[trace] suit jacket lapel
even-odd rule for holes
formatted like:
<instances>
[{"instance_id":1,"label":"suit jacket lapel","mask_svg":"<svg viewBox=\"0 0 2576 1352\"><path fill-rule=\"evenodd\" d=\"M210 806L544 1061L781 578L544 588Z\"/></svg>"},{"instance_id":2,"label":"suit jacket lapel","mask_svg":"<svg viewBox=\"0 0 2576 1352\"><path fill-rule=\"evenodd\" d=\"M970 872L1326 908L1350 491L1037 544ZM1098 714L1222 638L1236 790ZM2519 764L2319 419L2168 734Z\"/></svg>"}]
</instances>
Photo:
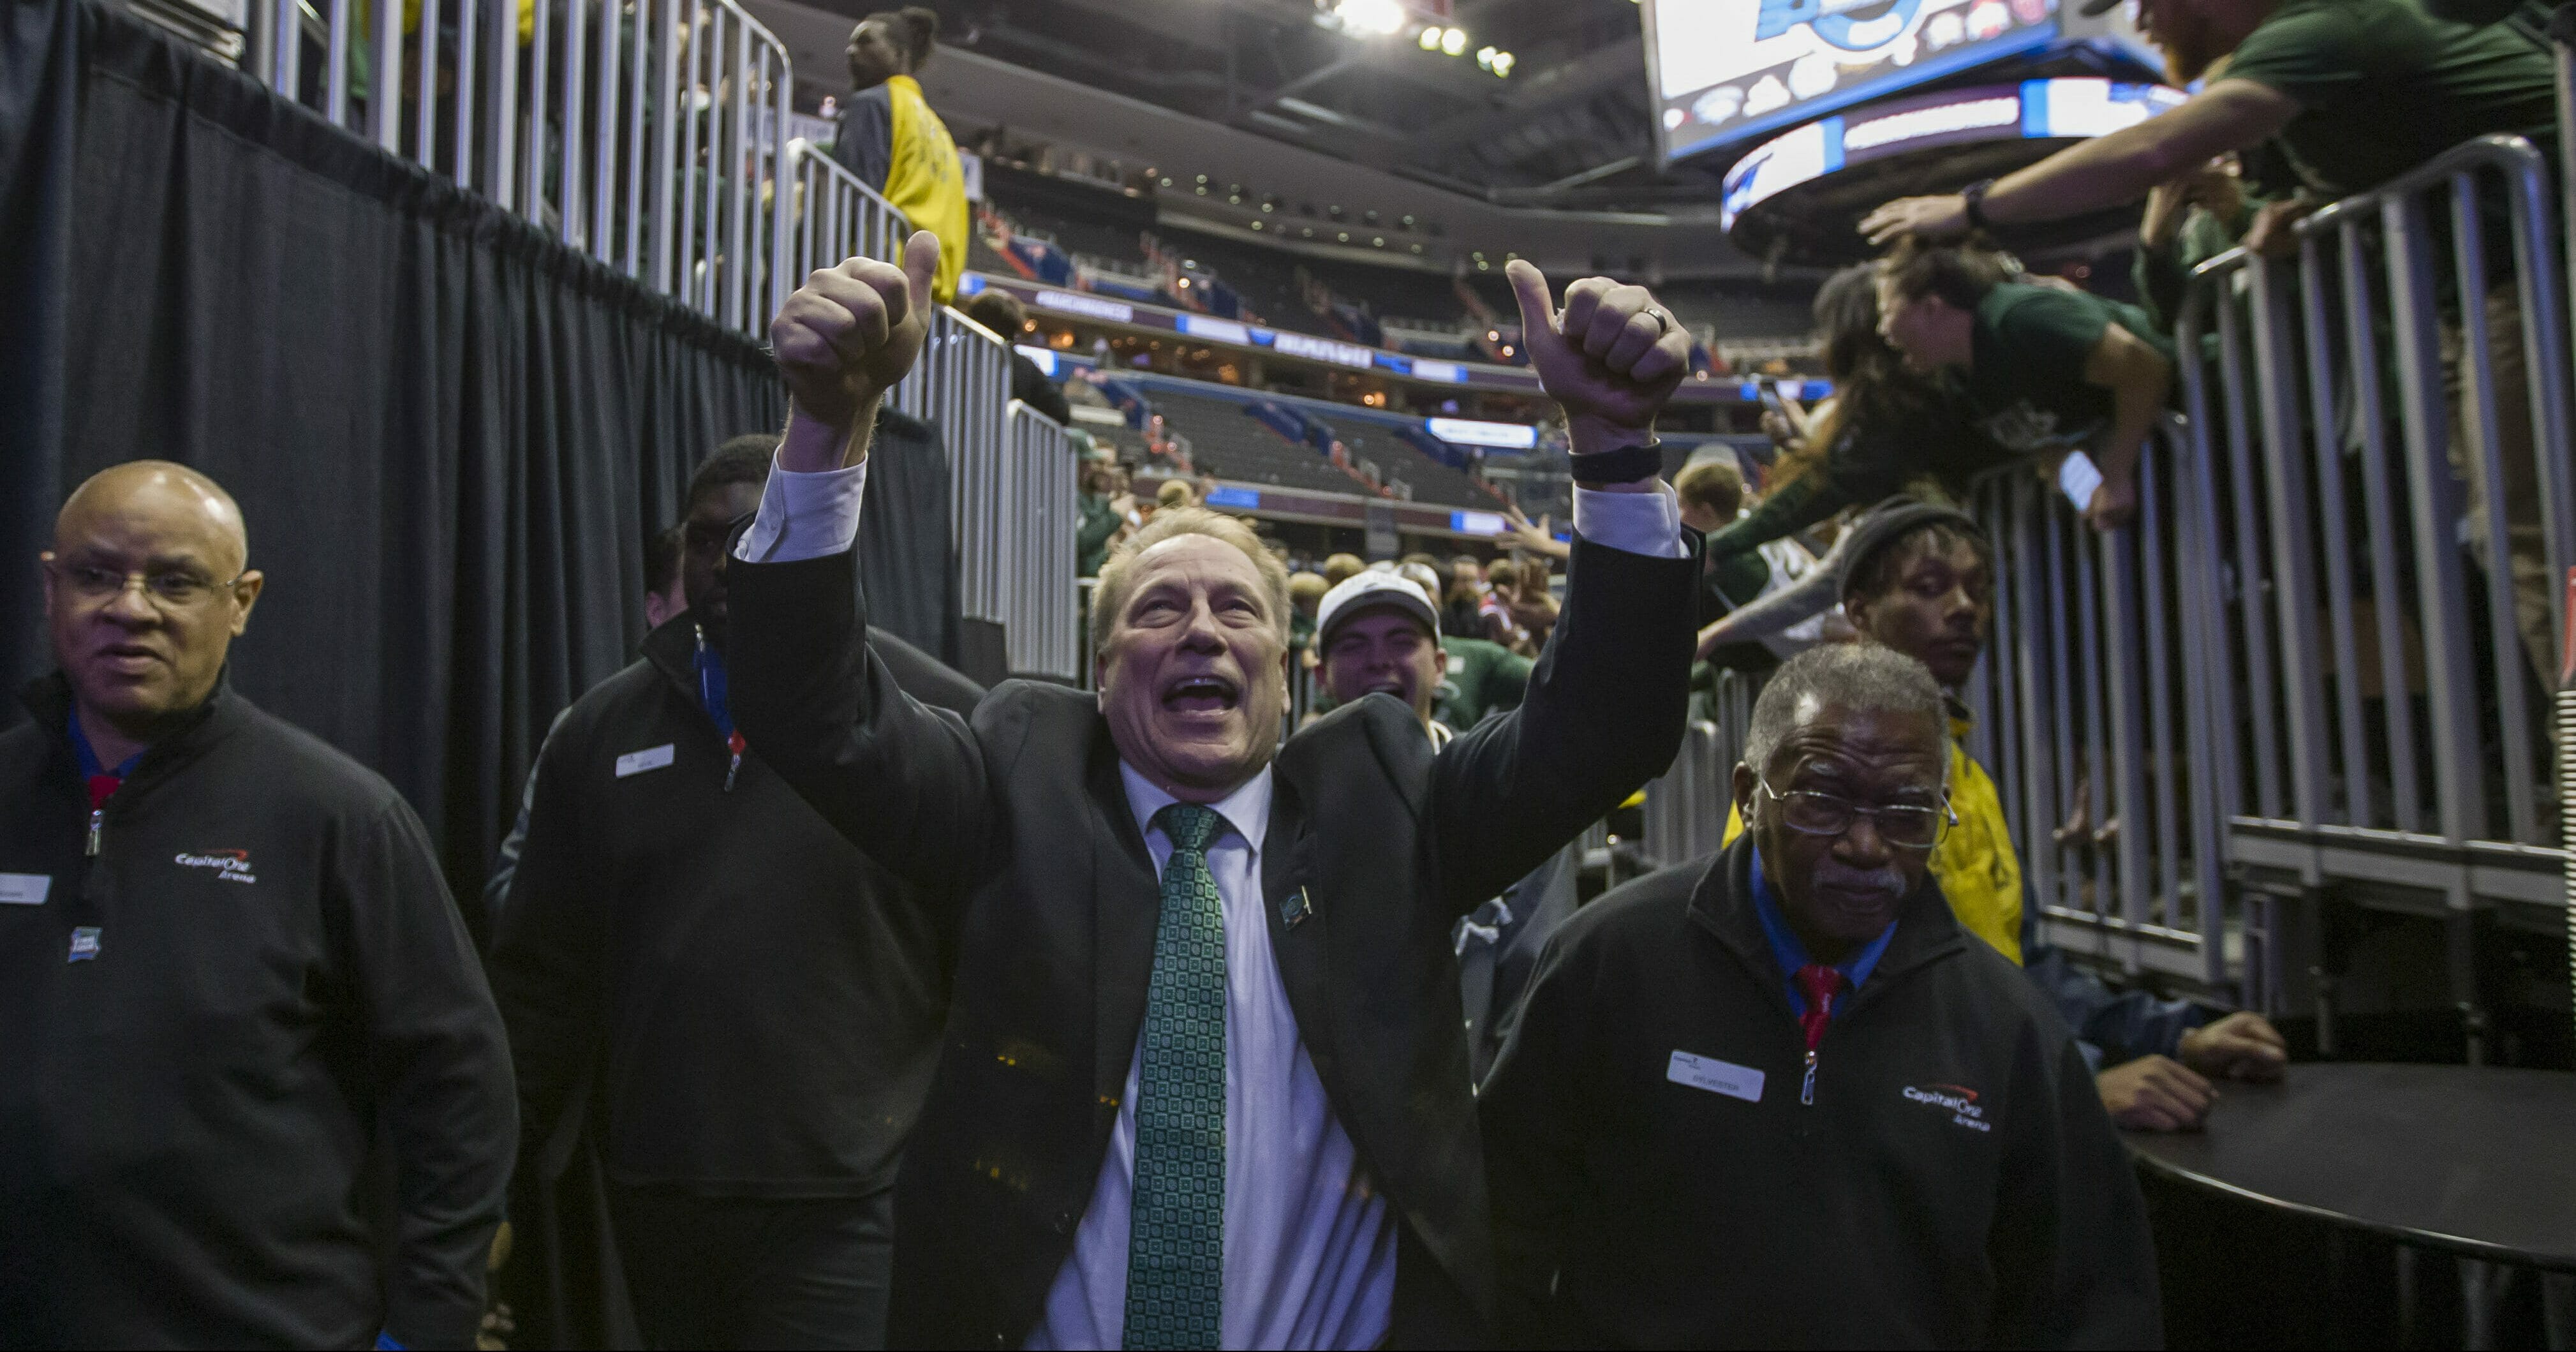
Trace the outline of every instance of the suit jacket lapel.
<instances>
[{"instance_id":1,"label":"suit jacket lapel","mask_svg":"<svg viewBox=\"0 0 2576 1352\"><path fill-rule=\"evenodd\" d=\"M1090 836L1093 846L1091 900L1094 927L1095 1041L1095 1104L1103 1111L1102 1122L1114 1118L1145 1013L1159 912L1159 889L1150 854L1125 793L1105 724L1100 724L1089 761L1088 785L1092 808L1099 818Z\"/></svg>"}]
</instances>

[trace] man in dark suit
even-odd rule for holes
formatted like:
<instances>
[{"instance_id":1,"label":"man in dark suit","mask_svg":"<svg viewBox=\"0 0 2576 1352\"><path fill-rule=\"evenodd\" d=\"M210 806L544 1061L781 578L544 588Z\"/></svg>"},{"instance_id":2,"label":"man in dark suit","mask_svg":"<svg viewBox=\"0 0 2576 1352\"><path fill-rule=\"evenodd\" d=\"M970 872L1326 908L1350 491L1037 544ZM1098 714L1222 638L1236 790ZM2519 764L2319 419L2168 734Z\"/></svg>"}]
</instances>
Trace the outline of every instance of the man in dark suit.
<instances>
[{"instance_id":1,"label":"man in dark suit","mask_svg":"<svg viewBox=\"0 0 2576 1352\"><path fill-rule=\"evenodd\" d=\"M1363 698L1282 744L1289 612L1283 571L1241 523L1193 508L1164 511L1109 561L1096 598L1098 695L1016 682L997 689L968 723L901 697L871 653L850 572L871 412L918 355L937 246L915 236L902 269L858 259L813 275L772 326L793 409L772 479L732 572L734 706L752 746L879 864L963 908L961 952L943 1057L898 1185L892 1341L901 1346L1348 1346L1454 1344L1484 1339L1494 1291L1488 1220L1450 927L1668 764L1679 742L1691 641L1693 566L1670 491L1656 480L1651 420L1682 377L1686 338L1641 289L1578 281L1559 316L1536 269L1513 264L1536 370L1569 415L1576 448L1578 535L1565 616L1519 710L1464 733L1439 755L1395 699Z\"/></svg>"}]
</instances>

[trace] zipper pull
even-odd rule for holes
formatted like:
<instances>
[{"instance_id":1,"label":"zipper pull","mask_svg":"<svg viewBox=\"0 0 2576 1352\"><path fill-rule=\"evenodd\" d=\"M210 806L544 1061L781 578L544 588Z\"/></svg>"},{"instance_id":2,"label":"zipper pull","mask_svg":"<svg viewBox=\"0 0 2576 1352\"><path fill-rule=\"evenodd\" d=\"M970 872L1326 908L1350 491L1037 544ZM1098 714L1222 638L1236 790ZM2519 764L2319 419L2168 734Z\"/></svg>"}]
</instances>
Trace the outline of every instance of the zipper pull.
<instances>
[{"instance_id":1,"label":"zipper pull","mask_svg":"<svg viewBox=\"0 0 2576 1352\"><path fill-rule=\"evenodd\" d=\"M1817 1051L1811 1048L1805 1053L1805 1068L1800 1100L1803 1106L1812 1106L1814 1101L1814 1092L1818 1061Z\"/></svg>"},{"instance_id":2,"label":"zipper pull","mask_svg":"<svg viewBox=\"0 0 2576 1352\"><path fill-rule=\"evenodd\" d=\"M732 755L722 791L729 794L733 791L743 757L737 752Z\"/></svg>"},{"instance_id":3,"label":"zipper pull","mask_svg":"<svg viewBox=\"0 0 2576 1352\"><path fill-rule=\"evenodd\" d=\"M85 853L89 857L95 857L100 853L104 814L103 807L98 807L90 814Z\"/></svg>"},{"instance_id":4,"label":"zipper pull","mask_svg":"<svg viewBox=\"0 0 2576 1352\"><path fill-rule=\"evenodd\" d=\"M748 743L738 728L727 735L727 745L731 759L722 791L729 794L733 790Z\"/></svg>"}]
</instances>

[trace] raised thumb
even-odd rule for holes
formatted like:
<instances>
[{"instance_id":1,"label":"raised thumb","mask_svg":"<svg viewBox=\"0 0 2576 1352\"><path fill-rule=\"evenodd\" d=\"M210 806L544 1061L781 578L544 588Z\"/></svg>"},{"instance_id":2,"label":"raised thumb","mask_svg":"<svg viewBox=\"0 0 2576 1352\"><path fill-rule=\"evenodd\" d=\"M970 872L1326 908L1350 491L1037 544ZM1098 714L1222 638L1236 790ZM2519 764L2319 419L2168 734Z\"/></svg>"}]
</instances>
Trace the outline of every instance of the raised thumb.
<instances>
[{"instance_id":1,"label":"raised thumb","mask_svg":"<svg viewBox=\"0 0 2576 1352\"><path fill-rule=\"evenodd\" d=\"M926 229L914 233L905 244L903 266L907 278L910 302L914 312L927 315L931 302L933 282L938 271L941 257L941 245L937 237Z\"/></svg>"},{"instance_id":2,"label":"raised thumb","mask_svg":"<svg viewBox=\"0 0 2576 1352\"><path fill-rule=\"evenodd\" d=\"M1522 318L1523 347L1534 355L1543 341L1552 344L1557 340L1556 316L1548 281L1537 267L1525 260L1513 260L1506 265L1506 277L1516 297Z\"/></svg>"}]
</instances>

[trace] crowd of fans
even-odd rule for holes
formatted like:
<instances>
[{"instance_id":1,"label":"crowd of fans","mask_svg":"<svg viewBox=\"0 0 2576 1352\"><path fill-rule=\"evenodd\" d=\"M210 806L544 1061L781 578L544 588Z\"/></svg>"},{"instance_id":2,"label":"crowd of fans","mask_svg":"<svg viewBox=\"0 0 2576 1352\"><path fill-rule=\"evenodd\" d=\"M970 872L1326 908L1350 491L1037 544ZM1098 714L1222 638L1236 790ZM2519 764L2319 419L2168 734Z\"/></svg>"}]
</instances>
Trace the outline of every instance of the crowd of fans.
<instances>
[{"instance_id":1,"label":"crowd of fans","mask_svg":"<svg viewBox=\"0 0 2576 1352\"><path fill-rule=\"evenodd\" d=\"M1784 455L1759 488L1722 456L1661 481L1655 419L1689 367L1689 336L1644 288L1510 267L1530 362L1564 415L1575 482L1571 539L1517 518L1509 557L1296 560L1179 476L1147 494L1112 460L1085 467L1077 545L1089 592L1093 689L1017 681L987 693L873 624L855 545L882 399L912 367L959 259L917 84L937 23L916 9L859 24L840 154L923 226L899 263L855 259L809 278L772 326L790 421L709 456L677 522L648 539L641 656L555 720L492 888L493 947L474 952L417 817L378 776L231 692L222 673L262 591L242 508L199 472L155 460L116 466L69 495L42 563L56 669L0 744L0 1344L464 1345L483 1332L496 1227L558 1212L588 1185L648 1345L1347 1346L1416 1345L2155 1345L2162 1336L2148 1216L2114 1130L2196 1127L2228 1079L2282 1076L2287 1045L2264 1018L2113 990L2050 946L1959 696L1992 636L1997 552L1959 502L1972 475L2089 456L2093 527L2134 518L2138 462L2176 384L2169 285L2142 309L2027 275L1972 229L2077 214L2151 189L2143 267L2170 271L2232 237L2274 248L2296 214L2488 130L2547 137L2548 58L2509 31L2434 24L2402 0L2146 0L2141 21L2207 89L2175 111L1959 197L1891 203L1867 223L1888 254L1831 279L1815 305L1837 398L1775 416ZM1693 695L1725 668L1766 676L1730 785L1729 845L1577 906L1565 847L1671 763ZM2276 153L2295 180L2245 187L2241 168Z\"/></svg>"}]
</instances>

